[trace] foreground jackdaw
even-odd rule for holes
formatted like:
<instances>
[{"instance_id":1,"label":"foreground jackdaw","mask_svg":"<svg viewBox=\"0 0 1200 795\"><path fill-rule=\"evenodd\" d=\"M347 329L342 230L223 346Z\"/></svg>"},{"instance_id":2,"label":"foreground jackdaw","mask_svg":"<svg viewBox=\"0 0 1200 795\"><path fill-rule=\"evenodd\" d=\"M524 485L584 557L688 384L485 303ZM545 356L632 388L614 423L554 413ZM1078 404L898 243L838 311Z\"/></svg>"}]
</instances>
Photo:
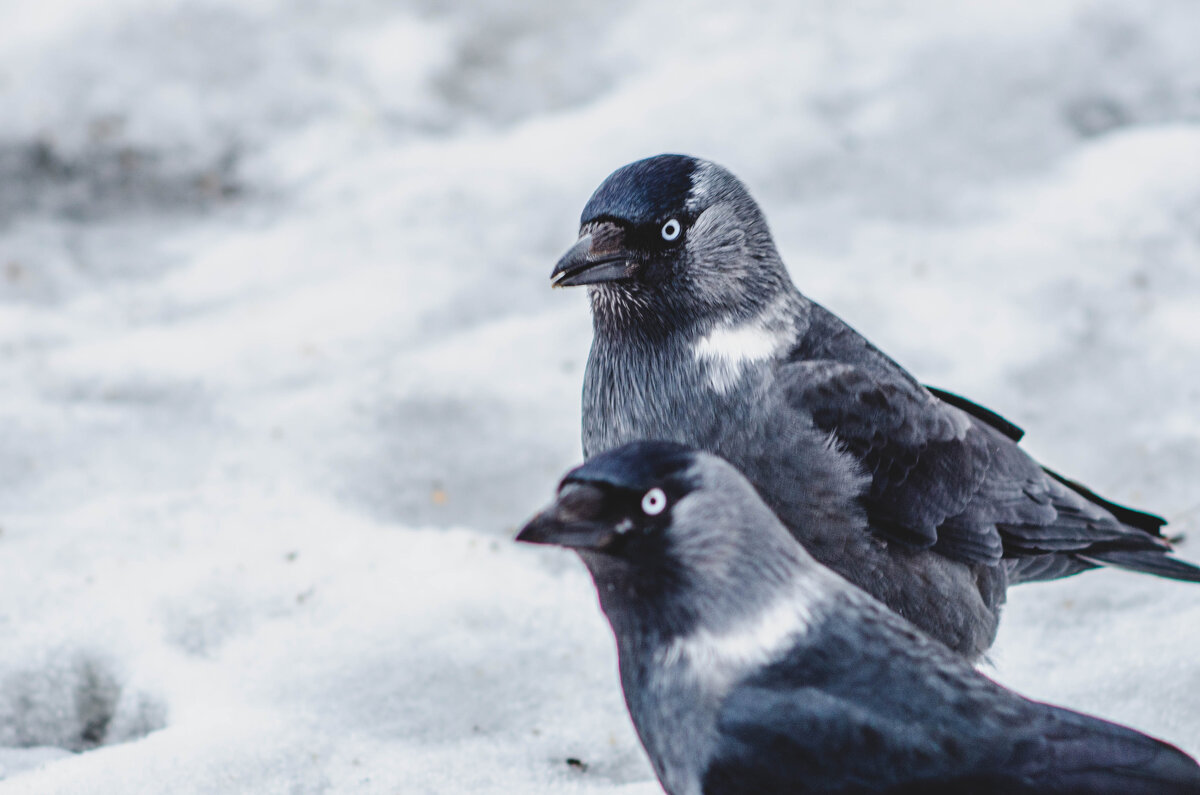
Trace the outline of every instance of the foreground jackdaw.
<instances>
[{"instance_id":1,"label":"foreground jackdaw","mask_svg":"<svg viewBox=\"0 0 1200 795\"><path fill-rule=\"evenodd\" d=\"M575 549L590 572L617 642L621 683L632 720L660 781L670 795L845 793L1095 793L1165 795L1200 792L1200 766L1179 749L1125 727L1024 698L1000 686L808 555L736 470L720 458L665 442L637 442L597 456L565 475L555 503L529 522L516 540Z\"/></svg>"},{"instance_id":2,"label":"foreground jackdaw","mask_svg":"<svg viewBox=\"0 0 1200 795\"><path fill-rule=\"evenodd\" d=\"M589 285L594 333L583 389L582 439L585 457L640 438L670 439L719 454L737 465L812 555L965 657L977 658L993 642L1006 586L1067 576L1104 564L1182 580L1200 581L1200 568L1170 556L1160 517L1118 506L1039 465L1017 446L1022 430L986 409L948 392L927 388L836 316L799 293L791 282L758 206L735 176L709 161L665 154L624 166L605 180L582 210L580 239L557 264L551 278L555 286Z\"/></svg>"}]
</instances>

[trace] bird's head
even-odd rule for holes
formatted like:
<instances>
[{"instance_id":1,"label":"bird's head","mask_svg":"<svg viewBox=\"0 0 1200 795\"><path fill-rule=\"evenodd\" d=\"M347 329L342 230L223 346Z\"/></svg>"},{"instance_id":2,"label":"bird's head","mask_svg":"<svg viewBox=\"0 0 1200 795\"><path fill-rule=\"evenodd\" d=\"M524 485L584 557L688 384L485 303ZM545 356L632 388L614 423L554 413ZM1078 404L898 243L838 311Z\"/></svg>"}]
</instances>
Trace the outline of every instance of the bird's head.
<instances>
[{"instance_id":1,"label":"bird's head","mask_svg":"<svg viewBox=\"0 0 1200 795\"><path fill-rule=\"evenodd\" d=\"M563 546L579 553L595 580L607 613L650 604L678 625L694 620L693 609L710 609L714 603L755 603L757 589L789 581L808 558L740 472L723 459L670 442L639 441L599 454L568 473L561 482L555 502L528 522L515 538L521 542Z\"/></svg>"},{"instance_id":2,"label":"bird's head","mask_svg":"<svg viewBox=\"0 0 1200 795\"><path fill-rule=\"evenodd\" d=\"M760 209L739 180L717 164L683 155L659 155L623 166L608 177L593 194L582 212L579 241L558 261L551 275L553 287L589 285L598 321L610 317L643 324L664 323L675 328L716 316L752 316L790 284Z\"/></svg>"}]
</instances>

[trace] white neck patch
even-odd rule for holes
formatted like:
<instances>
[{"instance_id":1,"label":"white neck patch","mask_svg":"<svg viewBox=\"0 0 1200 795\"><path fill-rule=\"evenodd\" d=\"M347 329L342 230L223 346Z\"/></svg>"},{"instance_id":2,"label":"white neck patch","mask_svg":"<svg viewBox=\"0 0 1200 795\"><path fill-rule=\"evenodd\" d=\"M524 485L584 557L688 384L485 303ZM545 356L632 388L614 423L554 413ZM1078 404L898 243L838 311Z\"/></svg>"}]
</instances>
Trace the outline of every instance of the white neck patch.
<instances>
[{"instance_id":1,"label":"white neck patch","mask_svg":"<svg viewBox=\"0 0 1200 795\"><path fill-rule=\"evenodd\" d=\"M774 313L769 311L758 317L745 323L735 325L720 324L693 345L693 353L696 361L707 365L709 378L714 389L721 394L728 392L738 381L747 365L773 358L784 351L791 341L793 335L790 324L772 323Z\"/></svg>"},{"instance_id":2,"label":"white neck patch","mask_svg":"<svg viewBox=\"0 0 1200 795\"><path fill-rule=\"evenodd\" d=\"M822 598L811 589L790 588L782 591L776 601L766 610L721 632L700 628L688 635L677 638L660 653L659 661L664 667L687 666L695 676L721 687L729 686L747 670L767 664L777 659L813 626Z\"/></svg>"}]
</instances>

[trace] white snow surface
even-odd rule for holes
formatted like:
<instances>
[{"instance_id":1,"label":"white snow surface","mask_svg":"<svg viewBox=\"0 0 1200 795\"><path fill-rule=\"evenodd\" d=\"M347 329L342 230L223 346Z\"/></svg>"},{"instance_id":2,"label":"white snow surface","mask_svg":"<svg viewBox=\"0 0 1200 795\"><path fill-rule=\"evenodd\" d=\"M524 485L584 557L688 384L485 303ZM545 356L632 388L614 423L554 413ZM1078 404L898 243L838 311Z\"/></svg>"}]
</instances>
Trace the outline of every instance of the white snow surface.
<instances>
[{"instance_id":1,"label":"white snow surface","mask_svg":"<svg viewBox=\"0 0 1200 795\"><path fill-rule=\"evenodd\" d=\"M1033 454L1109 497L1166 514L1183 558L1200 559L1200 25L1193 0L985 2L505 2L210 0L0 0L0 792L8 793L650 793L659 791L623 708L611 638L583 568L566 552L513 545L513 530L551 497L558 477L579 459L579 390L591 332L584 291L549 289L549 270L575 237L578 212L601 179L624 162L669 150L709 157L738 173L763 205L796 282L928 382L968 395L1023 425ZM1127 723L1200 754L1200 587L1107 570L1013 590L988 674L1024 693Z\"/></svg>"}]
</instances>

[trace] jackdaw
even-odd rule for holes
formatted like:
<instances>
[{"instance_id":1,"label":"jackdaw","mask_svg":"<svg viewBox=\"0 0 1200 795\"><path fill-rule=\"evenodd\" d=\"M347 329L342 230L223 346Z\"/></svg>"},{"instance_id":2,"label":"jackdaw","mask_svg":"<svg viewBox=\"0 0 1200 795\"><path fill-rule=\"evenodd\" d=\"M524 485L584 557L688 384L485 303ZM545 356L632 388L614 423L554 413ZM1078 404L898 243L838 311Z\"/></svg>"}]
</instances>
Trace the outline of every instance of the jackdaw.
<instances>
[{"instance_id":1,"label":"jackdaw","mask_svg":"<svg viewBox=\"0 0 1200 795\"><path fill-rule=\"evenodd\" d=\"M670 795L842 793L1097 793L1163 795L1200 792L1200 766L1179 749L1122 726L1018 696L974 670L968 663L814 559L791 536L742 475L723 459L671 443L642 441L598 455L564 476L556 502L522 528L516 540L572 548L590 571L617 643L621 683L630 715L659 780Z\"/></svg>"},{"instance_id":2,"label":"jackdaw","mask_svg":"<svg viewBox=\"0 0 1200 795\"><path fill-rule=\"evenodd\" d=\"M759 207L736 177L710 161L664 154L621 167L604 181L582 210L580 238L552 270L553 286L589 285L594 332L583 388L582 437L585 457L643 437L669 439L720 454L741 469L812 555L962 655L974 660L992 644L1007 585L1068 576L1103 564L1184 580L1200 581L1200 568L1173 557L1160 529L1166 520L1108 502L1085 487L1042 467L1017 446L1023 431L991 411L948 392L926 387L836 316L798 292L788 276Z\"/></svg>"}]
</instances>

